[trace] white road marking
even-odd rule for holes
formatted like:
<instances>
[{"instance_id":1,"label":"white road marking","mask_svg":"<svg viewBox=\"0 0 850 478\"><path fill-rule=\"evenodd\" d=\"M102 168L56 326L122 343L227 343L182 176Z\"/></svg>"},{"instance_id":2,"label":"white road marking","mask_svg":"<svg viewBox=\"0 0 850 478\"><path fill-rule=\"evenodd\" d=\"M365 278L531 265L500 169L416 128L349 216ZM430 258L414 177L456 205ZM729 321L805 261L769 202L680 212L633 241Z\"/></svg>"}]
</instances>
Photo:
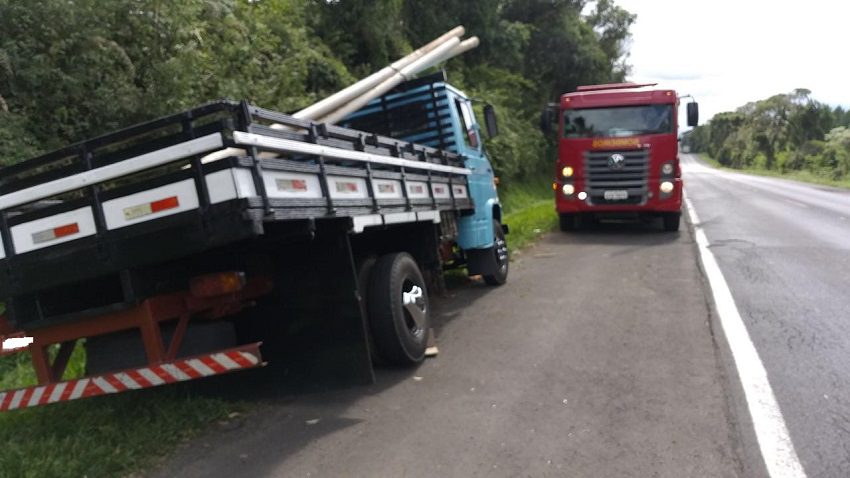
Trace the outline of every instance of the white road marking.
<instances>
[{"instance_id":1,"label":"white road marking","mask_svg":"<svg viewBox=\"0 0 850 478\"><path fill-rule=\"evenodd\" d=\"M700 260L709 282L713 298L722 328L732 353L733 358L743 389L764 463L771 478L805 478L806 474L800 462L790 437L786 424L768 380L767 373L743 322L728 286L714 256L709 249L709 243L691 202L686 196L685 203L693 225L695 238L699 248Z\"/></svg>"}]
</instances>

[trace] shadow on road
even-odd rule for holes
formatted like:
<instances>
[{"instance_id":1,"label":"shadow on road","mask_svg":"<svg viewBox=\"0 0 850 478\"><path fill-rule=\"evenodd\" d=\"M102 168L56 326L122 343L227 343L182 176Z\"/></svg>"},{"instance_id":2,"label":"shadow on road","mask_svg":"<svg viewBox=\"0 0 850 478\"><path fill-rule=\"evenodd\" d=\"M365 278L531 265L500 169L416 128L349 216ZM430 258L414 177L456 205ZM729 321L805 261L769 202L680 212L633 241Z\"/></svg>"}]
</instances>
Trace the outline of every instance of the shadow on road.
<instances>
[{"instance_id":1,"label":"shadow on road","mask_svg":"<svg viewBox=\"0 0 850 478\"><path fill-rule=\"evenodd\" d=\"M185 384L188 393L235 402L247 403L247 415L222 421L209 433L193 441L160 469L152 471L148 476L208 476L212 470L205 468L206 457L213 455L230 457L222 468L213 471L214 476L269 476L275 474L288 458L324 437L358 424L363 420L351 418L353 406L358 415L389 412L363 410L356 405L359 401L410 381L416 376L418 368L376 367L374 384L343 388L305 391L292 388L277 375L286 367L271 363L266 367ZM497 290L476 280L466 279L455 283L443 295L433 298L433 326L438 339L444 327L463 314L463 310L482 297ZM404 413L403 404L398 404L398 413ZM270 448L274 451L273 457L268 454Z\"/></svg>"},{"instance_id":2,"label":"shadow on road","mask_svg":"<svg viewBox=\"0 0 850 478\"><path fill-rule=\"evenodd\" d=\"M686 234L685 225L680 226L680 231L670 232L663 231L658 221L645 222L633 221L624 221L622 222L599 222L588 225L579 230L568 232L552 233L552 240L558 243L595 244L649 246L658 246L673 243L679 240L681 236Z\"/></svg>"}]
</instances>

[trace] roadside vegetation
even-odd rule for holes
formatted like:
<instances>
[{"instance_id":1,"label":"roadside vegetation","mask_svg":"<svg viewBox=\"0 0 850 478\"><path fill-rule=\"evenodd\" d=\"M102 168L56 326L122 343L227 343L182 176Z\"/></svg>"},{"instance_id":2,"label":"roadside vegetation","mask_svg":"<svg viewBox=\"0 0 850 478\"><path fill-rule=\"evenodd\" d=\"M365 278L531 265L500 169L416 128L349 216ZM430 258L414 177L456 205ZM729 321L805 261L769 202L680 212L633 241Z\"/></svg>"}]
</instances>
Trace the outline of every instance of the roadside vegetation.
<instances>
[{"instance_id":1,"label":"roadside vegetation","mask_svg":"<svg viewBox=\"0 0 850 478\"><path fill-rule=\"evenodd\" d=\"M511 252L515 253L532 242L544 233L554 230L558 222L558 217L554 209L554 201L550 177L541 175L540 177L520 183L512 184L500 189L500 197L505 207L505 216L502 221L509 226L508 244Z\"/></svg>"},{"instance_id":2,"label":"roadside vegetation","mask_svg":"<svg viewBox=\"0 0 850 478\"><path fill-rule=\"evenodd\" d=\"M810 90L798 89L790 93L777 95L742 106L735 111L717 114L706 124L698 127L685 137L684 144L690 146L691 151L703 153L716 165L764 175L779 176L803 181L842 187L850 187L850 113L839 106L832 108L811 98Z\"/></svg>"},{"instance_id":3,"label":"roadside vegetation","mask_svg":"<svg viewBox=\"0 0 850 478\"><path fill-rule=\"evenodd\" d=\"M543 105L581 84L622 81L628 72L626 42L634 16L608 0L589 3L585 0L442 0L427 2L412 0L185 0L177 3L154 0L42 0L35 2L0 0L0 165L8 165L84 139L221 98L242 99L282 112L300 109L378 69L459 24L481 39L481 46L446 65L450 81L475 98L496 107L501 135L484 141L503 185L500 189L510 230L509 243L514 252L555 226L549 174L553 157L550 144L537 127ZM143 468L178 444L241 409L245 405L195 394L189 386L168 387L0 414L0 476L121 476ZM35 384L26 354L0 358L0 390ZM80 345L74 354L65 379L82 375L86 355Z\"/></svg>"}]
</instances>

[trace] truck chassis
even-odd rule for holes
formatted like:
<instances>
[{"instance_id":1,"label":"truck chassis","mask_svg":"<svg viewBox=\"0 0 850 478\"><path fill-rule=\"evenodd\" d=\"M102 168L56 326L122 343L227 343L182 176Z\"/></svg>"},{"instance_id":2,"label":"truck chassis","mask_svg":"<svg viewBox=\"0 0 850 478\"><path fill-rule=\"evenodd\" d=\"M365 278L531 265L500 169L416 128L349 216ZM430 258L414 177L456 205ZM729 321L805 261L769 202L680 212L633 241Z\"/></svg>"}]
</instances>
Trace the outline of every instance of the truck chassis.
<instances>
[{"instance_id":1,"label":"truck chassis","mask_svg":"<svg viewBox=\"0 0 850 478\"><path fill-rule=\"evenodd\" d=\"M420 316L429 313L426 289L441 289L443 262L460 263L447 247L457 234L455 219L475 211L467 187L468 171L459 155L378 135L303 120L241 102L220 101L87 141L0 170L0 294L7 306L0 320L0 338L27 335L39 385L0 393L0 410L28 407L180 381L265 365L260 349L287 364L282 374L288 380L344 385L374 381L372 361L376 355L391 363L415 362L422 358L386 336L388 329L410 324L410 333L422 334ZM67 362L78 339L125 334L132 331L138 353L123 353L128 366L105 371L91 370L87 378L62 381ZM223 321L233 324L233 341L206 343L201 354L187 352L183 342L194 325ZM372 270L407 271L402 285L372 274ZM381 331L366 316L384 317ZM50 347L59 348L51 361Z\"/></svg>"}]
</instances>

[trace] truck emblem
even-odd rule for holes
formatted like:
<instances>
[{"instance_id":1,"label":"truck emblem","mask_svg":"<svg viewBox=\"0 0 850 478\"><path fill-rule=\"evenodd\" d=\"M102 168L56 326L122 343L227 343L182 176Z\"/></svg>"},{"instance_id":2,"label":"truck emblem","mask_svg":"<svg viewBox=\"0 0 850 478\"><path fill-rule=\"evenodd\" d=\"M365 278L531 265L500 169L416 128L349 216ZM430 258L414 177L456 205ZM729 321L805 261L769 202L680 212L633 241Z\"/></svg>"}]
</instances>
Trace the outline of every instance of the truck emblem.
<instances>
[{"instance_id":1,"label":"truck emblem","mask_svg":"<svg viewBox=\"0 0 850 478\"><path fill-rule=\"evenodd\" d=\"M614 170L621 170L625 165L625 157L621 154L613 154L608 158L608 162L607 162L609 169Z\"/></svg>"}]
</instances>

